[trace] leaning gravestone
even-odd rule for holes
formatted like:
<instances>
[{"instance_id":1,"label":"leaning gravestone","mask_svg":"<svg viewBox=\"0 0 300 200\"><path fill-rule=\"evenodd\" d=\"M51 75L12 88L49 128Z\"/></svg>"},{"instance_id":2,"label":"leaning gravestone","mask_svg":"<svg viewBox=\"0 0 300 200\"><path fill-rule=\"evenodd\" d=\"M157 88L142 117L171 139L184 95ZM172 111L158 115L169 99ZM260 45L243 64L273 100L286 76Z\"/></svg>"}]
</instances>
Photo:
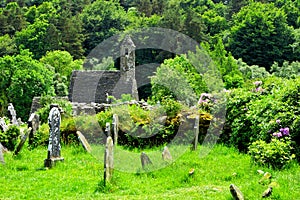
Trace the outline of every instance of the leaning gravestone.
<instances>
[{"instance_id":1,"label":"leaning gravestone","mask_svg":"<svg viewBox=\"0 0 300 200\"><path fill-rule=\"evenodd\" d=\"M198 143L199 131L199 115L197 115L195 119L194 130L194 139L193 150L197 150Z\"/></svg>"},{"instance_id":2,"label":"leaning gravestone","mask_svg":"<svg viewBox=\"0 0 300 200\"><path fill-rule=\"evenodd\" d=\"M106 144L104 160L104 183L109 182L110 182L111 179L113 174L114 163L113 142L112 138L110 135L107 139Z\"/></svg>"},{"instance_id":3,"label":"leaning gravestone","mask_svg":"<svg viewBox=\"0 0 300 200\"><path fill-rule=\"evenodd\" d=\"M9 103L8 108L8 112L9 110L12 118L12 124L15 125L19 125L16 117L16 112L12 103Z\"/></svg>"},{"instance_id":4,"label":"leaning gravestone","mask_svg":"<svg viewBox=\"0 0 300 200\"><path fill-rule=\"evenodd\" d=\"M87 152L91 153L91 149L90 145L84 136L80 131L77 131L76 133L78 137L79 140L84 148Z\"/></svg>"},{"instance_id":5,"label":"leaning gravestone","mask_svg":"<svg viewBox=\"0 0 300 200\"><path fill-rule=\"evenodd\" d=\"M164 161L171 160L172 160L172 157L170 152L167 146L165 146L162 153L162 157Z\"/></svg>"},{"instance_id":6,"label":"leaning gravestone","mask_svg":"<svg viewBox=\"0 0 300 200\"><path fill-rule=\"evenodd\" d=\"M114 143L115 147L117 145L118 135L118 131L119 121L118 116L117 114L113 114L113 121L112 123L113 127L114 139Z\"/></svg>"},{"instance_id":7,"label":"leaning gravestone","mask_svg":"<svg viewBox=\"0 0 300 200\"><path fill-rule=\"evenodd\" d=\"M147 155L146 153L142 152L140 157L141 159L142 168L145 169L146 169L147 166L153 163L151 161L150 159Z\"/></svg>"},{"instance_id":8,"label":"leaning gravestone","mask_svg":"<svg viewBox=\"0 0 300 200\"><path fill-rule=\"evenodd\" d=\"M23 147L26 140L28 136L31 131L31 127L23 134L22 134L20 143L18 145L13 154L16 155L18 155L19 151L20 152Z\"/></svg>"},{"instance_id":9,"label":"leaning gravestone","mask_svg":"<svg viewBox=\"0 0 300 200\"><path fill-rule=\"evenodd\" d=\"M4 132L8 130L8 127L4 119L2 118L0 118L0 125L3 131Z\"/></svg>"},{"instance_id":10,"label":"leaning gravestone","mask_svg":"<svg viewBox=\"0 0 300 200\"><path fill-rule=\"evenodd\" d=\"M44 163L45 167L49 167L50 168L58 161L62 161L65 159L61 157L61 153L60 136L60 126L61 118L59 109L57 104L52 104L50 107L51 110L50 111L48 119L49 129L50 127L49 134L50 132L48 150L47 159L45 159Z\"/></svg>"},{"instance_id":11,"label":"leaning gravestone","mask_svg":"<svg viewBox=\"0 0 300 200\"><path fill-rule=\"evenodd\" d=\"M37 113L32 113L29 118L28 122L27 123L29 128L31 128L31 130L29 134L29 142L28 142L30 146L32 144L34 140L34 136L36 132L39 128L39 115L35 114Z\"/></svg>"},{"instance_id":12,"label":"leaning gravestone","mask_svg":"<svg viewBox=\"0 0 300 200\"><path fill-rule=\"evenodd\" d=\"M231 184L230 187L230 191L234 200L244 200L244 197L242 193L238 188L238 187L233 184Z\"/></svg>"}]
</instances>

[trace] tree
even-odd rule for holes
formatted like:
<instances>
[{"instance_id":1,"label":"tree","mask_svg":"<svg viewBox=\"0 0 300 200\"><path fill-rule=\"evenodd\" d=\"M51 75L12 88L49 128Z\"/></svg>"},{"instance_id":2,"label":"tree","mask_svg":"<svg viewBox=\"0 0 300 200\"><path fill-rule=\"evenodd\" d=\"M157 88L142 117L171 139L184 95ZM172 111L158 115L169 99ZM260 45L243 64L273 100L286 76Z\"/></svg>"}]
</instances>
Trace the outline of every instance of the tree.
<instances>
[{"instance_id":1,"label":"tree","mask_svg":"<svg viewBox=\"0 0 300 200\"><path fill-rule=\"evenodd\" d=\"M13 39L7 34L3 36L0 36L0 57L4 56L5 55L12 55L16 53L17 53L16 45Z\"/></svg>"},{"instance_id":2,"label":"tree","mask_svg":"<svg viewBox=\"0 0 300 200\"><path fill-rule=\"evenodd\" d=\"M59 48L59 44L58 31L54 25L53 24L49 24L48 21L44 20L37 20L32 24L30 24L27 28L23 29L19 32L17 32L15 38L17 46L22 49L29 49L33 54L35 59L38 59L45 55L47 51L48 51Z\"/></svg>"},{"instance_id":3,"label":"tree","mask_svg":"<svg viewBox=\"0 0 300 200\"><path fill-rule=\"evenodd\" d=\"M100 43L105 39L121 31L125 30L125 28L128 23L125 10L115 1L110 1L98 0L89 5L85 8L82 13L81 18L83 26L83 33L85 37L84 43L85 53L87 54Z\"/></svg>"},{"instance_id":4,"label":"tree","mask_svg":"<svg viewBox=\"0 0 300 200\"><path fill-rule=\"evenodd\" d=\"M0 35L3 35L8 34L12 37L15 33L25 27L26 23L25 19L23 15L23 9L19 7L19 5L15 2L10 2L12 3L8 3L5 8L0 8Z\"/></svg>"},{"instance_id":5,"label":"tree","mask_svg":"<svg viewBox=\"0 0 300 200\"><path fill-rule=\"evenodd\" d=\"M254 2L249 5L242 8L240 12L234 17L234 24L230 31L228 46L228 50L232 52L233 56L237 58L242 58L248 65L257 65L265 67L269 70L274 61L282 63L285 60L292 60L293 56L292 48L290 46L294 41L291 28L287 25L286 16L284 12L273 5L275 4L265 4L257 2Z\"/></svg>"},{"instance_id":6,"label":"tree","mask_svg":"<svg viewBox=\"0 0 300 200\"><path fill-rule=\"evenodd\" d=\"M55 73L61 74L59 75L67 77L65 84L68 84L68 82L72 73L73 70L77 70L82 69L82 64L83 64L82 60L75 60L74 62L73 58L69 52L65 51L55 50L57 51L53 51L47 52L47 54L40 59L41 63L46 64L44 65L49 65L54 68Z\"/></svg>"},{"instance_id":7,"label":"tree","mask_svg":"<svg viewBox=\"0 0 300 200\"><path fill-rule=\"evenodd\" d=\"M0 59L0 69L1 73L0 84L0 94L4 99L1 98L1 109L6 108L9 102L13 103L19 117L26 121L29 117L29 113L31 106L33 96L39 96L43 94L49 94L53 95L53 79L54 71L44 65L36 60L34 60L32 55L27 49L26 51L22 50L19 55L13 56L5 56Z\"/></svg>"},{"instance_id":8,"label":"tree","mask_svg":"<svg viewBox=\"0 0 300 200\"><path fill-rule=\"evenodd\" d=\"M200 74L192 64L183 56L178 56L173 59L164 60L166 61L162 65L157 68L156 75L151 78L152 89L152 93L154 100L161 100L167 97L170 97L176 100L184 102L188 105L191 105L195 103L200 94L207 91L207 87L205 83L204 83Z\"/></svg>"}]
</instances>

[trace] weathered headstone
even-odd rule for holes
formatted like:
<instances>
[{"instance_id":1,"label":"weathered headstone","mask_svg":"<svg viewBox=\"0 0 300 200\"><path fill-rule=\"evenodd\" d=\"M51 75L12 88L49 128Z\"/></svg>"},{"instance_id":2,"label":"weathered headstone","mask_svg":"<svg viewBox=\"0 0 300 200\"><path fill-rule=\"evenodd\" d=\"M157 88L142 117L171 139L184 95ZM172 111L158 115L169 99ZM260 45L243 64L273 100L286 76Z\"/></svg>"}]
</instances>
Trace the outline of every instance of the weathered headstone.
<instances>
[{"instance_id":1,"label":"weathered headstone","mask_svg":"<svg viewBox=\"0 0 300 200\"><path fill-rule=\"evenodd\" d=\"M238 187L233 184L231 184L230 187L230 191L232 196L234 200L244 200L244 197L242 193L239 189Z\"/></svg>"},{"instance_id":2,"label":"weathered headstone","mask_svg":"<svg viewBox=\"0 0 300 200\"><path fill-rule=\"evenodd\" d=\"M163 150L162 155L163 160L167 161L170 160L168 161L172 160L172 157L170 152L167 146L165 146Z\"/></svg>"},{"instance_id":3,"label":"weathered headstone","mask_svg":"<svg viewBox=\"0 0 300 200\"><path fill-rule=\"evenodd\" d=\"M142 152L140 157L141 159L142 168L145 169L146 169L147 166L153 163L151 161L150 159L147 155L146 153Z\"/></svg>"},{"instance_id":4,"label":"weathered headstone","mask_svg":"<svg viewBox=\"0 0 300 200\"><path fill-rule=\"evenodd\" d=\"M91 153L91 148L88 142L84 136L80 131L77 131L76 133L78 137L79 141L80 141L84 148L87 152Z\"/></svg>"},{"instance_id":5,"label":"weathered headstone","mask_svg":"<svg viewBox=\"0 0 300 200\"><path fill-rule=\"evenodd\" d=\"M107 137L111 136L111 133L110 124L108 121L106 124L105 132Z\"/></svg>"},{"instance_id":6,"label":"weathered headstone","mask_svg":"<svg viewBox=\"0 0 300 200\"><path fill-rule=\"evenodd\" d=\"M60 126L61 118L59 109L57 104L52 104L50 107L51 110L50 111L48 119L49 129L50 127L49 134L50 132L49 141L47 158L44 163L45 167L51 167L58 161L62 161L65 159L61 157L60 134Z\"/></svg>"},{"instance_id":7,"label":"weathered headstone","mask_svg":"<svg viewBox=\"0 0 300 200\"><path fill-rule=\"evenodd\" d=\"M11 121L12 119L12 124L15 125L19 125L16 117L16 112L12 103L9 103L8 108L8 112L9 110L12 118Z\"/></svg>"},{"instance_id":8,"label":"weathered headstone","mask_svg":"<svg viewBox=\"0 0 300 200\"><path fill-rule=\"evenodd\" d=\"M4 132L8 130L8 127L4 119L2 118L0 118L0 125L3 131Z\"/></svg>"},{"instance_id":9,"label":"weathered headstone","mask_svg":"<svg viewBox=\"0 0 300 200\"><path fill-rule=\"evenodd\" d=\"M28 143L31 144L33 143L34 137L35 134L39 127L39 115L35 114L37 113L32 113L29 118L28 122L27 123L29 128L31 128L31 130L29 134L29 139Z\"/></svg>"},{"instance_id":10,"label":"weathered headstone","mask_svg":"<svg viewBox=\"0 0 300 200\"><path fill-rule=\"evenodd\" d=\"M113 141L111 136L110 136L107 138L106 145L104 159L104 183L109 182L111 179L113 174L114 162Z\"/></svg>"},{"instance_id":11,"label":"weathered headstone","mask_svg":"<svg viewBox=\"0 0 300 200\"><path fill-rule=\"evenodd\" d=\"M194 139L193 150L197 150L198 143L199 131L199 115L197 115L195 119L194 130Z\"/></svg>"},{"instance_id":12,"label":"weathered headstone","mask_svg":"<svg viewBox=\"0 0 300 200\"><path fill-rule=\"evenodd\" d=\"M18 145L13 154L15 155L19 155L18 154L21 150L22 149L25 142L28 136L31 131L31 126L30 128L26 130L24 134L22 134L20 143Z\"/></svg>"},{"instance_id":13,"label":"weathered headstone","mask_svg":"<svg viewBox=\"0 0 300 200\"><path fill-rule=\"evenodd\" d=\"M271 196L272 192L272 187L270 186L271 187L267 187L269 188L265 190L262 195L262 198L265 198Z\"/></svg>"},{"instance_id":14,"label":"weathered headstone","mask_svg":"<svg viewBox=\"0 0 300 200\"><path fill-rule=\"evenodd\" d=\"M0 163L5 164L4 155L3 157L4 149L5 149L1 143L0 144Z\"/></svg>"},{"instance_id":15,"label":"weathered headstone","mask_svg":"<svg viewBox=\"0 0 300 200\"><path fill-rule=\"evenodd\" d=\"M113 123L112 121L113 128L114 140L114 144L116 147L118 139L118 134L119 128L118 130L119 122L118 116L117 114L113 114Z\"/></svg>"}]
</instances>

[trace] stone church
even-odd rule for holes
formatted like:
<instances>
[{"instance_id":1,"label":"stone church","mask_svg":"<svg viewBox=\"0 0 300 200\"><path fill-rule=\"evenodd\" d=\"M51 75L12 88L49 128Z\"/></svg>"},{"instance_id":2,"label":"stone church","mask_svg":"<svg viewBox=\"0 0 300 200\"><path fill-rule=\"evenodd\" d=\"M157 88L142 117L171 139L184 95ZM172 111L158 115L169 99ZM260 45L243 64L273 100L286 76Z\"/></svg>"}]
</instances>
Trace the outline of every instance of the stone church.
<instances>
[{"instance_id":1,"label":"stone church","mask_svg":"<svg viewBox=\"0 0 300 200\"><path fill-rule=\"evenodd\" d=\"M73 71L70 81L69 97L68 97L71 102L88 103L94 102L97 103L107 103L107 96L113 96L117 99L121 98L121 94L131 94L134 99L138 100L138 89L136 77L135 55L135 51L136 47L132 40L130 36L126 36L121 45L120 50L120 70L112 71L114 70L97 70ZM142 79L151 74L147 73L144 73L140 71L139 77Z\"/></svg>"}]
</instances>

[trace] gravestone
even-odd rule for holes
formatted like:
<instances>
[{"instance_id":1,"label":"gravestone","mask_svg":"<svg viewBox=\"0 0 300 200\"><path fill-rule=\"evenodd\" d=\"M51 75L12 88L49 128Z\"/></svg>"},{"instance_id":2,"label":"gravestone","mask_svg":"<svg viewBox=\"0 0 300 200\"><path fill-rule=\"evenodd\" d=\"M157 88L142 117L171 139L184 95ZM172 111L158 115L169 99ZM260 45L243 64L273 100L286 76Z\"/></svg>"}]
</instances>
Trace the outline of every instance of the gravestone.
<instances>
[{"instance_id":1,"label":"gravestone","mask_svg":"<svg viewBox=\"0 0 300 200\"><path fill-rule=\"evenodd\" d=\"M91 148L88 142L84 136L80 131L77 131L76 133L78 137L79 141L80 141L84 148L87 152L91 153Z\"/></svg>"},{"instance_id":2,"label":"gravestone","mask_svg":"<svg viewBox=\"0 0 300 200\"><path fill-rule=\"evenodd\" d=\"M114 137L114 143L115 147L117 145L118 137L118 132L119 128L118 130L119 122L118 116L117 114L113 114L113 122L112 122Z\"/></svg>"},{"instance_id":3,"label":"gravestone","mask_svg":"<svg viewBox=\"0 0 300 200\"><path fill-rule=\"evenodd\" d=\"M59 109L57 104L51 104L50 107L51 110L50 111L48 119L49 129L50 127L49 134L50 132L48 150L47 159L45 159L44 163L45 167L49 167L50 168L58 161L62 161L65 159L61 157L60 134L60 126L61 118Z\"/></svg>"},{"instance_id":4,"label":"gravestone","mask_svg":"<svg viewBox=\"0 0 300 200\"><path fill-rule=\"evenodd\" d=\"M142 152L140 157L141 159L142 168L145 169L146 169L147 166L153 163L151 161L150 159L146 153Z\"/></svg>"},{"instance_id":5,"label":"gravestone","mask_svg":"<svg viewBox=\"0 0 300 200\"><path fill-rule=\"evenodd\" d=\"M19 155L18 154L22 149L26 140L28 136L31 131L31 127L28 127L30 128L26 130L24 134L22 134L20 143L18 145L13 154L15 155Z\"/></svg>"},{"instance_id":6,"label":"gravestone","mask_svg":"<svg viewBox=\"0 0 300 200\"><path fill-rule=\"evenodd\" d=\"M199 133L199 115L197 115L195 119L194 130L194 137L193 150L197 150L198 143Z\"/></svg>"},{"instance_id":7,"label":"gravestone","mask_svg":"<svg viewBox=\"0 0 300 200\"><path fill-rule=\"evenodd\" d=\"M36 132L39 128L39 115L35 114L37 113L32 113L29 118L28 122L27 123L29 128L31 128L31 131L29 133L29 140L28 142L30 146L32 144L34 140L34 136Z\"/></svg>"},{"instance_id":8,"label":"gravestone","mask_svg":"<svg viewBox=\"0 0 300 200\"><path fill-rule=\"evenodd\" d=\"M111 136L110 124L108 121L106 124L105 132L107 137Z\"/></svg>"},{"instance_id":9,"label":"gravestone","mask_svg":"<svg viewBox=\"0 0 300 200\"><path fill-rule=\"evenodd\" d=\"M15 125L19 125L16 117L16 112L12 103L9 103L8 108L8 112L9 110L12 118L11 121L12 119L12 124Z\"/></svg>"},{"instance_id":10,"label":"gravestone","mask_svg":"<svg viewBox=\"0 0 300 200\"><path fill-rule=\"evenodd\" d=\"M0 118L0 125L3 131L4 132L8 130L8 127L4 119L2 118Z\"/></svg>"},{"instance_id":11,"label":"gravestone","mask_svg":"<svg viewBox=\"0 0 300 200\"><path fill-rule=\"evenodd\" d=\"M114 163L113 142L112 137L110 136L107 138L106 145L104 159L104 183L109 182L110 182L111 179L113 174Z\"/></svg>"},{"instance_id":12,"label":"gravestone","mask_svg":"<svg viewBox=\"0 0 300 200\"><path fill-rule=\"evenodd\" d=\"M238 187L233 184L231 184L230 187L230 191L232 196L234 200L244 200L244 197L242 193L239 189Z\"/></svg>"},{"instance_id":13,"label":"gravestone","mask_svg":"<svg viewBox=\"0 0 300 200\"><path fill-rule=\"evenodd\" d=\"M5 164L5 162L3 154L5 150L5 148L0 142L0 162L1 164Z\"/></svg>"},{"instance_id":14,"label":"gravestone","mask_svg":"<svg viewBox=\"0 0 300 200\"><path fill-rule=\"evenodd\" d=\"M163 160L166 160L164 161L170 160L168 161L172 160L172 157L169 150L167 146L165 146L163 150L162 155Z\"/></svg>"}]
</instances>

